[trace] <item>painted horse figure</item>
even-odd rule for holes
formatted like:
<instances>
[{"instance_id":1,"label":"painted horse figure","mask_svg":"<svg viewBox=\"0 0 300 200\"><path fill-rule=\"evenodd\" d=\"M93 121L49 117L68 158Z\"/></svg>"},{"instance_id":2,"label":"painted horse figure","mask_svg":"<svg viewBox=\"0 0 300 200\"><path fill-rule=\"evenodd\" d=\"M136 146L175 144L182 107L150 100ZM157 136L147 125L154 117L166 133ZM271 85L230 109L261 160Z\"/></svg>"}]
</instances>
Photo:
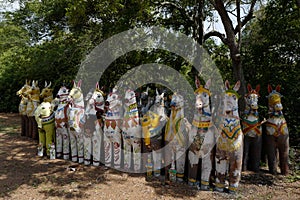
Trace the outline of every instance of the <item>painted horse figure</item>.
<instances>
[{"instance_id":1,"label":"painted horse figure","mask_svg":"<svg viewBox=\"0 0 300 200\"><path fill-rule=\"evenodd\" d=\"M51 83L50 81L49 86L45 80L45 86L42 90L40 94L40 98L43 99L43 102L47 102L52 103L53 99L53 89L49 87L51 87Z\"/></svg>"},{"instance_id":2,"label":"painted horse figure","mask_svg":"<svg viewBox=\"0 0 300 200\"><path fill-rule=\"evenodd\" d=\"M210 79L206 82L205 86L201 85L197 76L195 82L197 88L195 92L196 97L195 106L196 112L195 112L189 136L190 144L188 155L189 162L188 179L188 184L192 186L199 185L197 181L198 166L199 158L202 158L201 175L201 190L209 190L209 181L211 173L214 156L213 158L213 152L212 152L215 142L214 130L211 123L212 117L211 118L210 101L210 93L209 88L211 84L211 80Z\"/></svg>"},{"instance_id":3,"label":"painted horse figure","mask_svg":"<svg viewBox=\"0 0 300 200\"><path fill-rule=\"evenodd\" d=\"M249 83L247 86L248 92L245 96L246 107L244 113L242 120L243 131L244 137L244 145L243 166L243 170L247 170L248 168L253 171L258 172L259 171L259 167L261 155L262 141L262 131L261 124L265 122L259 122L258 105L258 101L259 95L260 85L256 85L256 89L252 89L252 87Z\"/></svg>"},{"instance_id":4,"label":"painted horse figure","mask_svg":"<svg viewBox=\"0 0 300 200\"><path fill-rule=\"evenodd\" d=\"M21 100L19 106L19 113L21 117L21 136L28 136L28 126L29 120L27 116L26 109L27 108L28 98L26 94L27 90L31 89L30 88L30 81L28 81L26 80L24 85L23 86L16 94L21 97Z\"/></svg>"},{"instance_id":5,"label":"painted horse figure","mask_svg":"<svg viewBox=\"0 0 300 200\"><path fill-rule=\"evenodd\" d=\"M28 101L26 109L26 111L29 121L29 134L28 136L33 138L34 139L38 139L38 130L37 123L34 116L34 113L36 109L40 103L40 99L39 98L40 94L40 90L38 86L38 81L34 81L33 79L30 89L26 91L26 96L28 96Z\"/></svg>"},{"instance_id":6,"label":"painted horse figure","mask_svg":"<svg viewBox=\"0 0 300 200\"><path fill-rule=\"evenodd\" d=\"M121 160L121 133L120 126L121 128L122 110L122 103L119 95L116 88L114 88L110 94L107 97L105 104L105 108L106 114L105 113L104 135L104 142L105 166L110 167L114 166L114 168L118 169L120 168Z\"/></svg>"},{"instance_id":7,"label":"painted horse figure","mask_svg":"<svg viewBox=\"0 0 300 200\"><path fill-rule=\"evenodd\" d=\"M68 122L70 129L70 139L71 153L72 161L74 162L83 163L84 159L84 131L85 117L84 102L83 95L81 89L81 80L79 80L77 86L76 85L75 80L73 86L73 87L70 92L68 97L70 105L68 115Z\"/></svg>"},{"instance_id":8,"label":"painted horse figure","mask_svg":"<svg viewBox=\"0 0 300 200\"><path fill-rule=\"evenodd\" d=\"M144 116L150 108L152 106L153 102L150 96L149 95L149 87L147 87L146 91L143 91L140 95L138 102L138 106L139 114L140 118Z\"/></svg>"},{"instance_id":9,"label":"painted horse figure","mask_svg":"<svg viewBox=\"0 0 300 200\"><path fill-rule=\"evenodd\" d=\"M86 119L85 129L84 146L84 152L85 164L90 164L91 154L92 152L93 161L93 165L95 166L99 166L100 164L102 144L103 135L104 117L104 105L105 101L104 98L104 93L103 91L99 89L99 84L97 81L96 86L96 88L89 99L86 99L87 103L85 111Z\"/></svg>"},{"instance_id":10,"label":"painted horse figure","mask_svg":"<svg viewBox=\"0 0 300 200\"><path fill-rule=\"evenodd\" d=\"M43 153L44 151L49 158L50 156L50 149L51 145L55 143L55 119L53 110L52 105L48 102L42 102L37 108L35 112L35 119L37 123L38 127L39 137L39 146L43 148Z\"/></svg>"},{"instance_id":11,"label":"painted horse figure","mask_svg":"<svg viewBox=\"0 0 300 200\"><path fill-rule=\"evenodd\" d=\"M228 171L229 175L229 192L233 194L237 190L241 175L242 164L243 148L243 135L241 129L240 120L238 112L238 101L239 95L237 92L240 87L240 81L237 82L233 88L230 85L228 80L225 81L225 85L224 110L223 122L221 125L222 130L217 140L216 147L216 190L221 192L224 191L226 174Z\"/></svg>"},{"instance_id":12,"label":"painted horse figure","mask_svg":"<svg viewBox=\"0 0 300 200\"><path fill-rule=\"evenodd\" d=\"M56 149L57 157L60 158L63 156L63 159L68 160L70 157L70 149L69 151L70 145L69 127L68 122L68 113L69 105L67 99L68 101L69 90L66 86L62 85L57 94L58 103L57 108L55 112L55 117L56 137Z\"/></svg>"},{"instance_id":13,"label":"painted horse figure","mask_svg":"<svg viewBox=\"0 0 300 200\"><path fill-rule=\"evenodd\" d=\"M150 110L146 112L141 121L144 139L145 147L146 145L147 149L152 151L153 160L154 174L155 177L159 177L161 173L160 172L160 171L162 167L162 157L163 133L165 125L168 119L167 115L166 114L166 110L164 104L164 93L160 94L159 93L157 89L156 90L156 95L154 103Z\"/></svg>"},{"instance_id":14,"label":"painted horse figure","mask_svg":"<svg viewBox=\"0 0 300 200\"><path fill-rule=\"evenodd\" d=\"M134 162L133 168L135 172L140 172L141 168L141 138L142 130L140 125L138 109L137 106L136 95L134 91L130 89L127 89L125 93L124 112L122 127L122 133L124 149L124 170L129 171L131 167L131 154L133 157L133 164ZM131 147L133 150L133 155L131 152Z\"/></svg>"},{"instance_id":15,"label":"painted horse figure","mask_svg":"<svg viewBox=\"0 0 300 200\"><path fill-rule=\"evenodd\" d=\"M184 101L183 96L176 93L174 93L170 104L171 108L171 113L168 121L165 128L165 164L169 166L165 167L166 178L168 182L169 176L168 172L171 162L173 166L176 160L176 172L177 170L176 178L178 182L183 182L184 175L185 159L186 156L185 151L187 149L188 141L187 121L184 117Z\"/></svg>"},{"instance_id":16,"label":"painted horse figure","mask_svg":"<svg viewBox=\"0 0 300 200\"><path fill-rule=\"evenodd\" d=\"M269 112L269 117L266 124L266 129L267 133L266 140L268 160L268 164L270 173L274 174L278 173L277 172L276 150L278 149L279 153L279 157L281 174L287 175L289 170L288 165L289 143L289 134L287 124L282 111L283 109L281 102L280 86L278 84L274 91L270 85L268 85L268 89L269 95L267 96L268 100Z\"/></svg>"}]
</instances>

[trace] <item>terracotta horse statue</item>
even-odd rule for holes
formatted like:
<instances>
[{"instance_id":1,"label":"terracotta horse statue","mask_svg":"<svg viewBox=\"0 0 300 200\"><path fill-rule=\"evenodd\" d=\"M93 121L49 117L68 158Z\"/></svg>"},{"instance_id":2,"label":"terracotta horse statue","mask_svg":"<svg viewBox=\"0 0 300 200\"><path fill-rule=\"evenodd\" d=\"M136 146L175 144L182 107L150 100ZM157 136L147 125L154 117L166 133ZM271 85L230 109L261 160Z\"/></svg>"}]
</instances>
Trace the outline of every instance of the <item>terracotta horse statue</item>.
<instances>
[{"instance_id":1,"label":"terracotta horse statue","mask_svg":"<svg viewBox=\"0 0 300 200\"><path fill-rule=\"evenodd\" d=\"M51 145L55 143L55 119L53 110L52 105L48 102L42 102L37 108L35 112L35 119L37 123L38 127L39 137L39 146L43 147L43 153L44 151L49 158L50 156L50 149Z\"/></svg>"},{"instance_id":2,"label":"terracotta horse statue","mask_svg":"<svg viewBox=\"0 0 300 200\"><path fill-rule=\"evenodd\" d=\"M162 154L163 138L164 128L168 118L166 114L166 110L164 104L164 93L160 94L159 93L157 89L156 90L156 95L154 103L152 107L146 112L141 121L144 139L144 142L147 149L148 150L152 151L154 174L155 177L159 177L161 173L160 172L160 171L162 167ZM146 159L145 157L144 160Z\"/></svg>"},{"instance_id":3,"label":"terracotta horse statue","mask_svg":"<svg viewBox=\"0 0 300 200\"><path fill-rule=\"evenodd\" d=\"M259 167L261 155L262 141L262 131L261 124L265 122L265 121L260 122L259 119L258 106L258 102L260 86L258 84L254 90L250 84L247 85L248 92L245 96L246 107L245 108L244 114L242 118L242 122L244 138L244 145L243 166L243 170L247 170L248 168L256 172L259 172Z\"/></svg>"},{"instance_id":4,"label":"terracotta horse statue","mask_svg":"<svg viewBox=\"0 0 300 200\"><path fill-rule=\"evenodd\" d=\"M112 92L108 94L105 104L105 108L106 114L105 113L104 135L104 142L105 166L110 167L114 166L113 167L117 169L120 169L121 159L121 131L122 109L122 103L120 95L118 93L117 88L113 88Z\"/></svg>"},{"instance_id":5,"label":"terracotta horse statue","mask_svg":"<svg viewBox=\"0 0 300 200\"><path fill-rule=\"evenodd\" d=\"M274 91L271 86L272 85L268 85L268 89L269 95L267 96L268 100L269 112L269 117L266 124L266 144L268 159L268 164L270 173L275 174L277 173L277 167L276 150L278 149L279 153L279 157L281 174L287 175L289 170L288 166L289 144L289 134L287 124L282 111L283 107L281 101L280 87L281 86L277 85Z\"/></svg>"},{"instance_id":6,"label":"terracotta horse statue","mask_svg":"<svg viewBox=\"0 0 300 200\"><path fill-rule=\"evenodd\" d=\"M188 142L188 138L187 121L184 117L184 100L183 96L177 93L172 94L172 99L170 103L171 109L171 113L166 125L165 130L165 164L169 166L165 166L166 174L166 180L169 181L168 171L171 163L175 163L177 173L176 178L178 182L183 182L184 175L185 161L186 156L185 155L185 151L187 148Z\"/></svg>"},{"instance_id":7,"label":"terracotta horse statue","mask_svg":"<svg viewBox=\"0 0 300 200\"><path fill-rule=\"evenodd\" d=\"M196 88L195 95L196 95L195 108L196 112L195 112L193 120L191 129L189 135L190 144L188 155L189 162L188 179L188 184L191 186L200 186L199 182L197 180L198 166L199 158L202 158L201 175L201 190L209 190L209 181L211 173L214 156L213 155L213 149L215 142L214 130L211 123L212 119L210 105L210 93L209 88L211 84L211 79L208 80L204 86L200 84L198 77L196 77L195 81L197 90Z\"/></svg>"},{"instance_id":8,"label":"terracotta horse statue","mask_svg":"<svg viewBox=\"0 0 300 200\"><path fill-rule=\"evenodd\" d=\"M99 166L101 157L102 145L103 136L104 116L104 102L105 104L104 96L104 92L99 88L99 84L97 81L96 86L96 88L92 94L91 98L86 99L87 103L85 110L86 119L84 139L84 152L85 164L90 164L91 155L93 159L93 165L95 166Z\"/></svg>"},{"instance_id":9,"label":"terracotta horse statue","mask_svg":"<svg viewBox=\"0 0 300 200\"><path fill-rule=\"evenodd\" d=\"M77 86L75 80L73 86L73 87L70 92L68 97L70 105L68 115L68 122L70 129L70 139L71 153L72 161L80 163L84 163L84 138L83 140L84 134L85 115L83 94L81 90L81 80L79 80L77 84Z\"/></svg>"},{"instance_id":10,"label":"terracotta horse statue","mask_svg":"<svg viewBox=\"0 0 300 200\"><path fill-rule=\"evenodd\" d=\"M216 147L216 185L215 189L220 192L224 191L225 185L226 174L228 173L229 177L229 193L233 193L237 190L241 175L242 166L243 148L243 136L241 128L239 115L238 110L238 101L239 95L237 92L240 87L240 80L232 88L230 85L228 80L226 80L225 83L224 106L223 123L221 123L221 128L222 130L217 140Z\"/></svg>"},{"instance_id":11,"label":"terracotta horse statue","mask_svg":"<svg viewBox=\"0 0 300 200\"><path fill-rule=\"evenodd\" d=\"M68 113L69 105L67 99L68 101L69 90L66 86L62 85L59 90L56 96L56 99L58 99L58 103L57 108L55 112L55 117L56 137L56 149L57 157L59 158L63 157L63 159L68 160L70 157L70 149L69 151L70 145L69 127L68 122Z\"/></svg>"},{"instance_id":12,"label":"terracotta horse statue","mask_svg":"<svg viewBox=\"0 0 300 200\"><path fill-rule=\"evenodd\" d=\"M133 168L135 172L140 172L141 168L141 138L142 130L140 124L139 115L137 106L136 95L134 91L130 89L127 89L125 93L124 112L122 127L122 133L124 149L124 170L129 171L131 167L131 154L133 157L133 164L134 162ZM133 155L131 152L131 147L133 150Z\"/></svg>"},{"instance_id":13,"label":"terracotta horse statue","mask_svg":"<svg viewBox=\"0 0 300 200\"><path fill-rule=\"evenodd\" d=\"M27 90L29 90L31 86L30 85L30 81L27 81L26 79L25 83L20 90L15 93L21 98L21 100L19 106L19 113L21 117L21 136L28 136L28 128L29 120L27 116L26 110L27 108L28 98L26 94Z\"/></svg>"},{"instance_id":14,"label":"terracotta horse statue","mask_svg":"<svg viewBox=\"0 0 300 200\"><path fill-rule=\"evenodd\" d=\"M30 89L26 91L26 96L28 96L28 101L26 109L26 111L29 121L29 131L28 136L33 138L34 139L38 139L38 130L37 123L34 116L34 113L36 109L40 103L40 99L39 98L40 94L40 90L38 86L38 81L34 81L33 79Z\"/></svg>"}]
</instances>

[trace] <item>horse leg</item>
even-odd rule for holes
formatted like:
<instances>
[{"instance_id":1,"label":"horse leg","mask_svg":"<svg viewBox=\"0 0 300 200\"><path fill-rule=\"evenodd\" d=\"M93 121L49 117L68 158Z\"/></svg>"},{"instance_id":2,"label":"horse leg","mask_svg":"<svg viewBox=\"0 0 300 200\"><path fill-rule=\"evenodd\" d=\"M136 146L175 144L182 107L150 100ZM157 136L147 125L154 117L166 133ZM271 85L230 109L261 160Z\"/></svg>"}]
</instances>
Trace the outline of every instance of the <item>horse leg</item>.
<instances>
[{"instance_id":1,"label":"horse leg","mask_svg":"<svg viewBox=\"0 0 300 200\"><path fill-rule=\"evenodd\" d=\"M133 139L132 143L133 149L133 155L134 167L134 171L136 172L140 172L141 170L141 159L142 161L141 152L141 140L138 138L134 139Z\"/></svg>"},{"instance_id":2,"label":"horse leg","mask_svg":"<svg viewBox=\"0 0 300 200\"><path fill-rule=\"evenodd\" d=\"M253 138L248 137L250 136L245 135L244 140L244 149L243 154L244 152L243 159L243 164L242 169L243 171L247 171L248 169L249 162L248 164L249 158L249 152L251 140Z\"/></svg>"},{"instance_id":3,"label":"horse leg","mask_svg":"<svg viewBox=\"0 0 300 200\"><path fill-rule=\"evenodd\" d=\"M216 152L215 162L216 164L216 177L215 186L216 184L215 190L221 192L223 192L225 187L225 182L227 167L228 163L227 156L227 152L224 151L219 149L217 145Z\"/></svg>"},{"instance_id":4,"label":"horse leg","mask_svg":"<svg viewBox=\"0 0 300 200\"><path fill-rule=\"evenodd\" d=\"M127 171L129 171L131 166L131 143L130 139L124 139L124 169Z\"/></svg>"},{"instance_id":5,"label":"horse leg","mask_svg":"<svg viewBox=\"0 0 300 200\"><path fill-rule=\"evenodd\" d=\"M267 152L268 162L269 172L272 174L277 174L277 170L276 148L276 139L275 137L271 135L267 135L266 138L266 142Z\"/></svg>"},{"instance_id":6,"label":"horse leg","mask_svg":"<svg viewBox=\"0 0 300 200\"><path fill-rule=\"evenodd\" d=\"M159 177L160 176L161 164L162 158L162 154L161 149L156 149L158 150L154 150L152 151L154 166L154 175L155 177Z\"/></svg>"},{"instance_id":7,"label":"horse leg","mask_svg":"<svg viewBox=\"0 0 300 200\"><path fill-rule=\"evenodd\" d=\"M100 131L96 129L93 133L92 141L92 145L93 165L95 166L99 166L100 162L100 160L101 156L100 158L101 153L100 155L101 149L101 135Z\"/></svg>"},{"instance_id":8,"label":"horse leg","mask_svg":"<svg viewBox=\"0 0 300 200\"><path fill-rule=\"evenodd\" d=\"M26 136L26 120L25 115L20 115L21 119L21 136Z\"/></svg>"},{"instance_id":9,"label":"horse leg","mask_svg":"<svg viewBox=\"0 0 300 200\"><path fill-rule=\"evenodd\" d=\"M121 152L122 154L121 149L121 139L117 139L119 140L113 142L113 146L114 162L114 168L116 169L120 169L121 165Z\"/></svg>"},{"instance_id":10,"label":"horse leg","mask_svg":"<svg viewBox=\"0 0 300 200\"><path fill-rule=\"evenodd\" d=\"M280 166L281 174L284 175L288 175L289 168L288 165L288 160L289 144L289 137L285 135L283 136L279 136L281 140L280 141L278 145L279 155L280 162Z\"/></svg>"},{"instance_id":11,"label":"horse leg","mask_svg":"<svg viewBox=\"0 0 300 200\"><path fill-rule=\"evenodd\" d=\"M112 156L113 158L112 152L113 154L112 149L112 144L113 144L105 134L104 137L104 155L105 153L104 157L105 161L104 162L106 167L111 167L112 161Z\"/></svg>"},{"instance_id":12,"label":"horse leg","mask_svg":"<svg viewBox=\"0 0 300 200\"><path fill-rule=\"evenodd\" d=\"M38 134L39 136L37 123L34 117L32 117L31 121L32 119L32 135L31 135L34 140L38 140Z\"/></svg>"},{"instance_id":13,"label":"horse leg","mask_svg":"<svg viewBox=\"0 0 300 200\"><path fill-rule=\"evenodd\" d=\"M83 143L84 151L84 165L89 165L91 164L91 160L92 144L92 138L90 137L90 133L86 133L86 131L92 131L90 130L85 130L85 133L83 135L83 141L84 145Z\"/></svg>"},{"instance_id":14,"label":"horse leg","mask_svg":"<svg viewBox=\"0 0 300 200\"><path fill-rule=\"evenodd\" d=\"M77 146L78 150L77 148L78 152L77 151L78 155L78 163L83 163L84 161L84 137L83 139L84 135L82 132L78 132L77 135Z\"/></svg>"},{"instance_id":15,"label":"horse leg","mask_svg":"<svg viewBox=\"0 0 300 200\"><path fill-rule=\"evenodd\" d=\"M47 156L51 157L50 156L50 148L52 144L53 143L54 143L53 135L55 135L55 127L54 120L52 123L46 124L45 123L44 127L46 134L46 142Z\"/></svg>"},{"instance_id":16,"label":"horse leg","mask_svg":"<svg viewBox=\"0 0 300 200\"><path fill-rule=\"evenodd\" d=\"M176 170L177 172L176 177L178 182L183 182L184 176L185 163L186 153L184 147L181 146L177 144L178 145L176 149Z\"/></svg>"},{"instance_id":17,"label":"horse leg","mask_svg":"<svg viewBox=\"0 0 300 200\"><path fill-rule=\"evenodd\" d=\"M235 193L238 187L241 175L242 166L242 162L243 150L242 146L238 149L230 153L229 164L229 193Z\"/></svg>"},{"instance_id":18,"label":"horse leg","mask_svg":"<svg viewBox=\"0 0 300 200\"><path fill-rule=\"evenodd\" d=\"M207 132L205 135L203 143L201 149L202 154L201 179L201 189L204 190L209 190L209 181L211 173L213 167L214 153L214 147L215 141L214 134L211 132Z\"/></svg>"},{"instance_id":19,"label":"horse leg","mask_svg":"<svg viewBox=\"0 0 300 200\"><path fill-rule=\"evenodd\" d=\"M46 150L46 134L44 130L42 129L40 129L38 130L39 134L39 143L40 145L41 143L43 150L45 156Z\"/></svg>"},{"instance_id":20,"label":"horse leg","mask_svg":"<svg viewBox=\"0 0 300 200\"><path fill-rule=\"evenodd\" d=\"M57 128L56 131L56 150L57 158L61 158L63 149L63 141L62 128Z\"/></svg>"},{"instance_id":21,"label":"horse leg","mask_svg":"<svg viewBox=\"0 0 300 200\"><path fill-rule=\"evenodd\" d=\"M68 160L69 160L70 154L70 138L69 129L67 127L63 127L61 130L62 131L62 135L63 151L63 159Z\"/></svg>"},{"instance_id":22,"label":"horse leg","mask_svg":"<svg viewBox=\"0 0 300 200\"><path fill-rule=\"evenodd\" d=\"M77 143L76 132L74 130L70 130L70 140L71 154L71 158L73 162L77 162L78 160L77 147Z\"/></svg>"},{"instance_id":23,"label":"horse leg","mask_svg":"<svg viewBox=\"0 0 300 200\"><path fill-rule=\"evenodd\" d=\"M188 153L189 166L188 164L188 184L191 186L195 186L196 184L197 174L198 168L198 164L199 158L194 152L190 151Z\"/></svg>"},{"instance_id":24,"label":"horse leg","mask_svg":"<svg viewBox=\"0 0 300 200\"><path fill-rule=\"evenodd\" d=\"M262 137L257 135L254 139L252 146L251 152L252 158L252 170L255 172L259 172L261 156L262 139Z\"/></svg>"}]
</instances>

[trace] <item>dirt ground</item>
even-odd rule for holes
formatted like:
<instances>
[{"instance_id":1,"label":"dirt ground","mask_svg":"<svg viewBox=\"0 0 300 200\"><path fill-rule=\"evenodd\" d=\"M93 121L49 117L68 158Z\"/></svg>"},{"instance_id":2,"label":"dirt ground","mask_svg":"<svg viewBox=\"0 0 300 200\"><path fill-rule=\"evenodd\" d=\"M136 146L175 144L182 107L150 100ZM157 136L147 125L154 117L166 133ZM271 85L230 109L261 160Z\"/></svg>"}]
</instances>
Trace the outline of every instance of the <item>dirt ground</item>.
<instances>
[{"instance_id":1,"label":"dirt ground","mask_svg":"<svg viewBox=\"0 0 300 200\"><path fill-rule=\"evenodd\" d=\"M236 195L230 195L226 193L222 193L210 191L201 191L191 188L185 184L176 184L169 186L164 186L158 181L146 182L143 175L129 174L124 173L102 167L86 166L59 159L53 160L42 158L36 156L36 146L37 142L31 139L20 136L20 120L17 114L10 114L0 113L0 199L88 199L149 199L237 199L300 199L300 178L292 171L290 176L284 177L279 175L275 176L268 173L264 170L257 174L250 172L243 172L239 188Z\"/></svg>"}]
</instances>

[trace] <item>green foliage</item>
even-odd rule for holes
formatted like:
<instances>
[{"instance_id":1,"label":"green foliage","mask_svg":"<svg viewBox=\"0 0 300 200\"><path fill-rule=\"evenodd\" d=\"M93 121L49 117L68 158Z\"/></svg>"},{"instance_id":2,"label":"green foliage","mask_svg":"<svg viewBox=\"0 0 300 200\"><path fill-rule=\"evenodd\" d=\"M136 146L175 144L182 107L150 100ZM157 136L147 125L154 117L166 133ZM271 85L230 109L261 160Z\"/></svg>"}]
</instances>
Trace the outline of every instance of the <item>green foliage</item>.
<instances>
[{"instance_id":1,"label":"green foliage","mask_svg":"<svg viewBox=\"0 0 300 200\"><path fill-rule=\"evenodd\" d=\"M267 100L265 97L267 94L267 85L270 84L274 87L278 84L282 87L281 92L284 96L283 100L284 112L290 130L291 142L293 144L299 144L300 129L299 118L300 109L299 98L300 89L298 85L300 78L300 68L299 64L300 56L300 20L299 22L300 13L295 1L275 0L271 0L266 7L257 14L257 19L249 26L247 28L244 33L243 63L246 81L252 84L253 88L257 84L261 84L261 96L260 101L263 106L262 113L263 116L267 116Z\"/></svg>"}]
</instances>

